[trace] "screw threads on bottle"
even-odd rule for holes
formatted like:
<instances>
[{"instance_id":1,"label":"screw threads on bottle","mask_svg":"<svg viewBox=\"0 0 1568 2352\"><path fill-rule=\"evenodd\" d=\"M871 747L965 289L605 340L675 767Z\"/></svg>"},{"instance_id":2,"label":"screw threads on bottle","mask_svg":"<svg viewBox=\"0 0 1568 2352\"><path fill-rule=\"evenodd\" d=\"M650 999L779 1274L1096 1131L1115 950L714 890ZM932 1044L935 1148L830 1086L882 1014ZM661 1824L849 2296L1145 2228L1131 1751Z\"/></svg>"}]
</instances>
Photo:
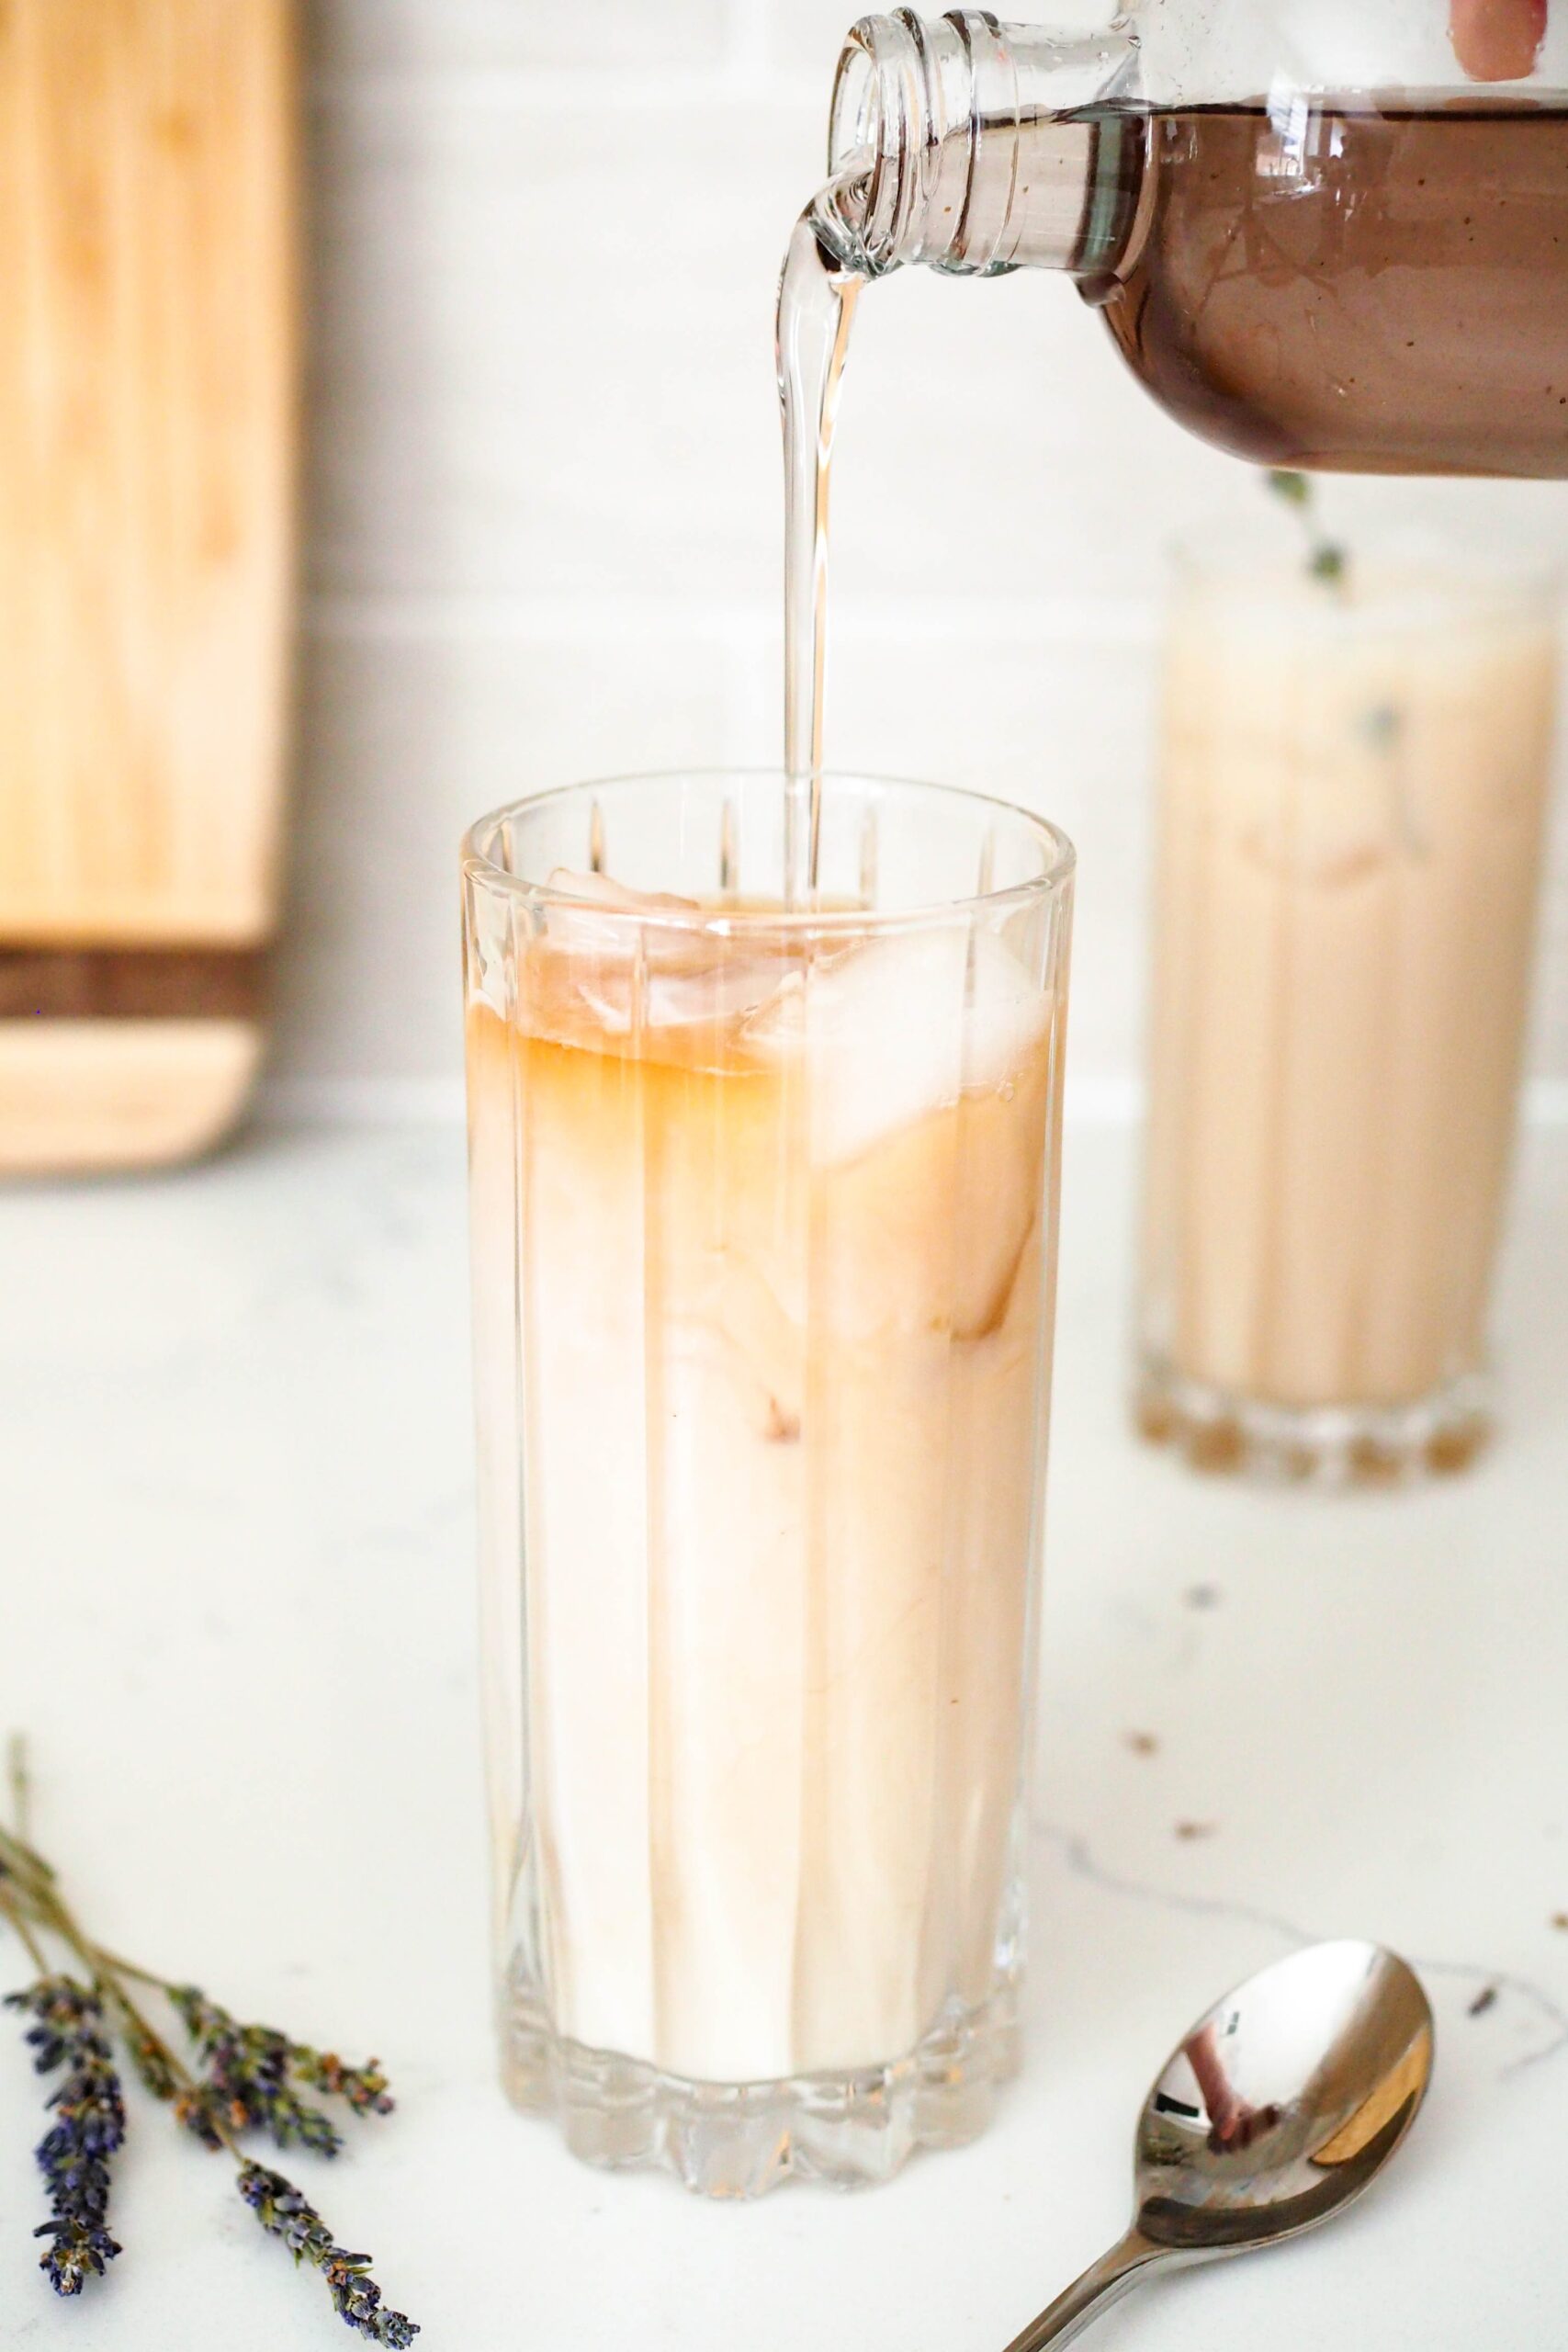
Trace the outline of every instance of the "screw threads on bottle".
<instances>
[{"instance_id":1,"label":"screw threads on bottle","mask_svg":"<svg viewBox=\"0 0 1568 2352\"><path fill-rule=\"evenodd\" d=\"M987 13L963 9L930 21L908 10L863 18L852 28L840 62L832 106L829 164L840 189L839 210L858 267L870 277L916 263L963 275L991 275L1024 266L1100 272L1114 264L1113 245L1131 220L1131 200L1106 209L1100 182L1105 108L1126 98L1138 51L1133 37L1117 31L1092 38L1060 38L1036 27L1004 26Z\"/></svg>"}]
</instances>

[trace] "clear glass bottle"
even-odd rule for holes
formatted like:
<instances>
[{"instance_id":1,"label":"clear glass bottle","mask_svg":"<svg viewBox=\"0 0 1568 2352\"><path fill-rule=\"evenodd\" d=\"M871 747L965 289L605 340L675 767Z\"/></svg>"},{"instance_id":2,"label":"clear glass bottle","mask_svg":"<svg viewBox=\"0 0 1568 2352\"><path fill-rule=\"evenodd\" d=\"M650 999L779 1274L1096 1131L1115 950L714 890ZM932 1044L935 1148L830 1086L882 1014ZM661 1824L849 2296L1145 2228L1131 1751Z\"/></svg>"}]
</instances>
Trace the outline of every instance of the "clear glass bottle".
<instances>
[{"instance_id":1,"label":"clear glass bottle","mask_svg":"<svg viewBox=\"0 0 1568 2352\"><path fill-rule=\"evenodd\" d=\"M1568 16L1561 6L1534 47L1478 37L1464 0L1393 0L1349 8L1336 0L1142 0L1098 36L1003 24L976 10L926 21L907 11L864 18L849 35L833 97L829 228L847 267L870 277L911 263L969 275L1039 266L1073 273L1146 390L1190 429L1258 463L1352 470L1557 476L1568 474ZM1540 0L1495 0L1493 16L1534 25Z\"/></svg>"}]
</instances>

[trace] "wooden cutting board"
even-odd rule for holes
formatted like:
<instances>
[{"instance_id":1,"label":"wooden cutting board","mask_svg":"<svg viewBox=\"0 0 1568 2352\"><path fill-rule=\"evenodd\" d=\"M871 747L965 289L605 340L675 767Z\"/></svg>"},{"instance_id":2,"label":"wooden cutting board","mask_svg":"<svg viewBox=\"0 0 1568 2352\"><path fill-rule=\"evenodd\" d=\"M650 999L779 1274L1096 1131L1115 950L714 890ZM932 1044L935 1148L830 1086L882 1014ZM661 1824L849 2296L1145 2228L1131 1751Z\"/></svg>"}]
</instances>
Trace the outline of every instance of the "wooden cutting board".
<instances>
[{"instance_id":1,"label":"wooden cutting board","mask_svg":"<svg viewBox=\"0 0 1568 2352\"><path fill-rule=\"evenodd\" d=\"M296 425L295 92L292 0L0 0L0 1171L149 1165L209 1147L243 1110L261 1057L265 953L276 918L291 604Z\"/></svg>"}]
</instances>

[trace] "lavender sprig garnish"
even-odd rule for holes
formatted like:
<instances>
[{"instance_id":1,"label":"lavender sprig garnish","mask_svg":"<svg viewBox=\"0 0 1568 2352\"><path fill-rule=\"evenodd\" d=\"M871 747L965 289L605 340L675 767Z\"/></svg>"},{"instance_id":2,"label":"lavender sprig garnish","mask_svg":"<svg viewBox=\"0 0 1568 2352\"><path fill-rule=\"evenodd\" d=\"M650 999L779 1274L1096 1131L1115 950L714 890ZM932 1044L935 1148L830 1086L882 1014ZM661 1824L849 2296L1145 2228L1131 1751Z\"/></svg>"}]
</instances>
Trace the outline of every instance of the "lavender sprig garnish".
<instances>
[{"instance_id":1,"label":"lavender sprig garnish","mask_svg":"<svg viewBox=\"0 0 1568 2352\"><path fill-rule=\"evenodd\" d=\"M97 1996L68 1976L45 1976L26 1991L6 1996L5 2005L35 2019L26 2036L39 2075L65 2074L48 2098L56 2120L34 2152L49 2194L51 2217L33 2233L52 2241L39 2263L60 2296L78 2295L91 2274L100 2275L122 2249L106 2227L110 2188L109 2161L124 2143L124 2101Z\"/></svg>"},{"instance_id":2,"label":"lavender sprig garnish","mask_svg":"<svg viewBox=\"0 0 1568 2352\"><path fill-rule=\"evenodd\" d=\"M268 2233L280 2238L292 2253L297 2265L307 2261L321 2271L335 2309L349 2326L374 2342L403 2351L420 2331L404 2314L385 2308L380 2289L369 2275L369 2257L339 2247L322 2219L299 2190L278 2173L251 2162L242 2165L238 2185L240 2195Z\"/></svg>"},{"instance_id":3,"label":"lavender sprig garnish","mask_svg":"<svg viewBox=\"0 0 1568 2352\"><path fill-rule=\"evenodd\" d=\"M1268 486L1274 495L1300 515L1307 538L1307 568L1311 576L1327 586L1343 590L1347 587L1349 560L1345 545L1329 538L1320 526L1314 486L1309 474L1297 470L1276 469L1267 474Z\"/></svg>"},{"instance_id":4,"label":"lavender sprig garnish","mask_svg":"<svg viewBox=\"0 0 1568 2352\"><path fill-rule=\"evenodd\" d=\"M90 1941L67 1905L51 1866L27 1841L26 1769L16 1748L10 1764L16 1828L0 1824L0 1920L13 1928L38 1973L32 1987L6 2000L33 2020L27 2036L39 2074L65 2073L50 2096L55 2121L36 2152L50 2194L51 2218L36 2233L52 2241L40 2264L59 2295L75 2295L122 2250L107 2227L111 2159L124 2141L126 2111L110 2035L118 2040L141 2084L210 2149L228 2151L239 2167L239 2191L266 2229L321 2270L341 2318L367 2339L397 2348L411 2345L420 2330L405 2314L386 2308L367 2257L338 2245L315 2210L293 2184L246 2157L239 2140L252 2129L330 2157L344 2144L331 2119L299 2098L294 2083L342 2099L357 2115L386 2115L394 2105L378 2061L357 2068L268 2027L241 2024L197 1987L174 1984ZM141 2007L133 1984L164 1997L185 2024L203 2062L199 2078L180 2060ZM51 1939L68 1949L81 1977L55 1970L44 1947Z\"/></svg>"}]
</instances>

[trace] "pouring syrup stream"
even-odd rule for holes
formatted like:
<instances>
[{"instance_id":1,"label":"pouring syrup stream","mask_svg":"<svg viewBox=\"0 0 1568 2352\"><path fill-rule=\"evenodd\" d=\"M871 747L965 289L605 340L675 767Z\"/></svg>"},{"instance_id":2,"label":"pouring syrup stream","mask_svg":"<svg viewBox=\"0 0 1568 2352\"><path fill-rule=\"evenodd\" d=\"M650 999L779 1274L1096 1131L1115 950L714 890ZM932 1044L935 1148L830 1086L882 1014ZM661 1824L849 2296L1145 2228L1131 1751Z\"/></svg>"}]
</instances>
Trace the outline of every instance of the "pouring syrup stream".
<instances>
[{"instance_id":1,"label":"pouring syrup stream","mask_svg":"<svg viewBox=\"0 0 1568 2352\"><path fill-rule=\"evenodd\" d=\"M863 274L852 261L854 215L861 184L853 172L823 191L796 224L788 246L781 281L777 318L778 382L783 416L786 488L784 643L785 649L784 763L786 776L784 870L786 905L808 904L818 889L823 756L829 495L838 402L853 317Z\"/></svg>"}]
</instances>

